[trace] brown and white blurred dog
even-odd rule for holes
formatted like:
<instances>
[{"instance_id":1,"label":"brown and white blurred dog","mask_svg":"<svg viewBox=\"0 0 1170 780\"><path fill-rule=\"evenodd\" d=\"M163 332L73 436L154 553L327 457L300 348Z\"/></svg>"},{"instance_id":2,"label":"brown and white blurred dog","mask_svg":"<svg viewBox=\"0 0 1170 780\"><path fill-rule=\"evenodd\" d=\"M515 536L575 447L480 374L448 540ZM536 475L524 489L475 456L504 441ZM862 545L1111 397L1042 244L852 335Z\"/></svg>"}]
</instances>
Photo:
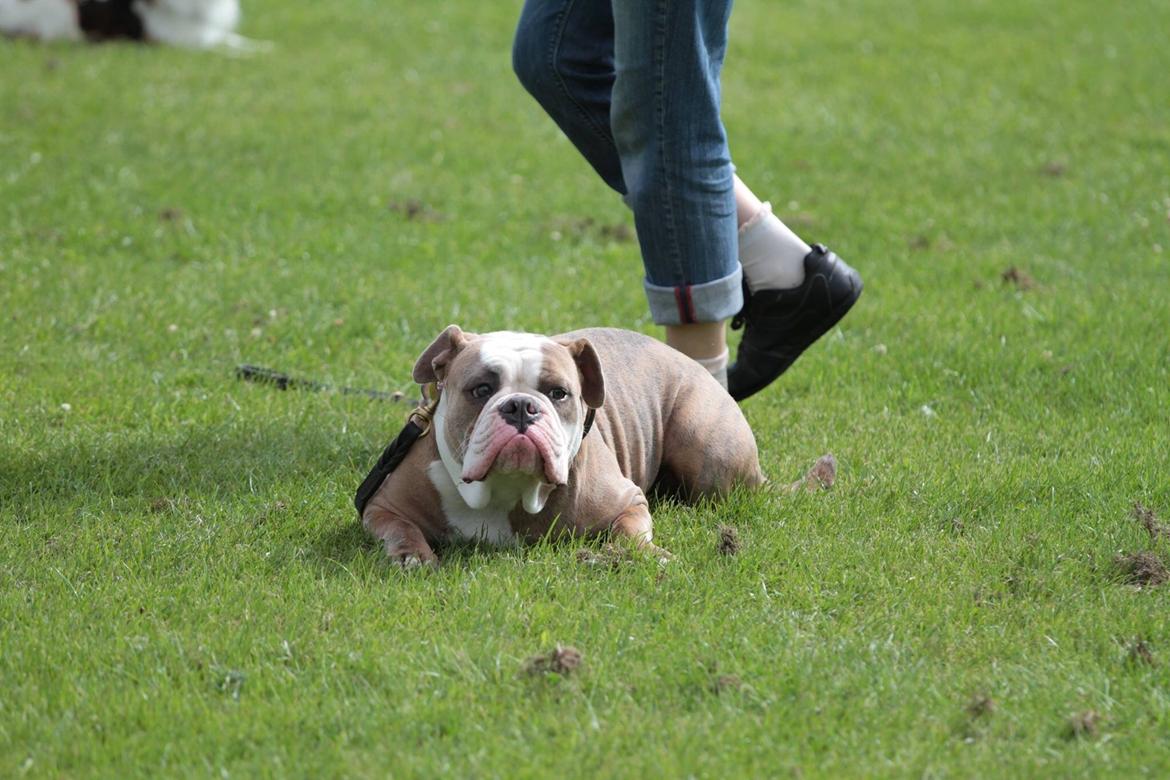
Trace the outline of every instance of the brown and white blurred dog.
<instances>
[{"instance_id":1,"label":"brown and white blurred dog","mask_svg":"<svg viewBox=\"0 0 1170 780\"><path fill-rule=\"evenodd\" d=\"M264 46L234 33L240 17L239 0L0 0L0 33L44 40L82 40L99 41L121 39L145 41L191 48L223 47L248 50Z\"/></svg>"},{"instance_id":2,"label":"brown and white blurred dog","mask_svg":"<svg viewBox=\"0 0 1170 780\"><path fill-rule=\"evenodd\" d=\"M387 475L362 510L363 525L384 543L389 558L405 566L437 563L431 544L453 537L501 545L541 538L551 530L580 536L608 532L666 556L654 546L647 493L663 491L686 500L722 496L737 484L755 487L764 483L753 433L735 401L700 365L658 341L637 333L613 329L587 329L551 337L511 332L468 334L452 324L417 359L413 375L419 384L440 383L441 393L431 434L416 441L398 467ZM591 409L595 415L592 427L585 430Z\"/></svg>"}]
</instances>

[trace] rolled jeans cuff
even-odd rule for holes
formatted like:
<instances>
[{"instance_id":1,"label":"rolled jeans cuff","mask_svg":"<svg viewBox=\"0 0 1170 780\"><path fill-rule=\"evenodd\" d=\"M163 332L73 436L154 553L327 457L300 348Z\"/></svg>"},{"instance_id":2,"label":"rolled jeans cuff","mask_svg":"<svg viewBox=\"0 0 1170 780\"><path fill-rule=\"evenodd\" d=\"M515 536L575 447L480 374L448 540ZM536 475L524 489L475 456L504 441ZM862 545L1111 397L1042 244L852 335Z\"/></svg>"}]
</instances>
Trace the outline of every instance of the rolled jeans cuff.
<instances>
[{"instance_id":1,"label":"rolled jeans cuff","mask_svg":"<svg viewBox=\"0 0 1170 780\"><path fill-rule=\"evenodd\" d=\"M661 326L722 321L736 315L743 306L742 269L737 265L734 272L722 278L696 285L658 286L646 280L644 285L653 321Z\"/></svg>"}]
</instances>

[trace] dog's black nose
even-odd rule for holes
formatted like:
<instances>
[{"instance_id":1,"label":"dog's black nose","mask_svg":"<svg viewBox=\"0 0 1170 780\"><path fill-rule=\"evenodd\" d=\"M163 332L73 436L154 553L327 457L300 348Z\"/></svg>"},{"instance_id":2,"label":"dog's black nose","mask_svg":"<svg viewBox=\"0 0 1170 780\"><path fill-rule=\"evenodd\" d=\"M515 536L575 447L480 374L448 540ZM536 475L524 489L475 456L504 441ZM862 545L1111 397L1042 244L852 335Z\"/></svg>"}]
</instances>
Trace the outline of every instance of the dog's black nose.
<instances>
[{"instance_id":1,"label":"dog's black nose","mask_svg":"<svg viewBox=\"0 0 1170 780\"><path fill-rule=\"evenodd\" d=\"M540 412L534 400L521 397L512 397L504 401L498 408L499 413L504 420L513 426L522 434L532 423L540 417Z\"/></svg>"}]
</instances>

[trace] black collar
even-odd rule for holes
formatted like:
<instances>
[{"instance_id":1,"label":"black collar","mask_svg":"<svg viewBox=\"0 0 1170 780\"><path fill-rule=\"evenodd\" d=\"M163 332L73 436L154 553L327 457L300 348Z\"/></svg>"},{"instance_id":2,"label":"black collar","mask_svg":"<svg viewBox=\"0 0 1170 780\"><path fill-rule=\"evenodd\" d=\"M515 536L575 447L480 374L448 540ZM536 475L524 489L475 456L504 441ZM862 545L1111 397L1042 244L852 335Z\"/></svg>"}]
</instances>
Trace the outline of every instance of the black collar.
<instances>
[{"instance_id":1,"label":"black collar","mask_svg":"<svg viewBox=\"0 0 1170 780\"><path fill-rule=\"evenodd\" d=\"M594 423L596 413L596 409L590 407L585 418L582 436L582 441L588 435Z\"/></svg>"}]
</instances>

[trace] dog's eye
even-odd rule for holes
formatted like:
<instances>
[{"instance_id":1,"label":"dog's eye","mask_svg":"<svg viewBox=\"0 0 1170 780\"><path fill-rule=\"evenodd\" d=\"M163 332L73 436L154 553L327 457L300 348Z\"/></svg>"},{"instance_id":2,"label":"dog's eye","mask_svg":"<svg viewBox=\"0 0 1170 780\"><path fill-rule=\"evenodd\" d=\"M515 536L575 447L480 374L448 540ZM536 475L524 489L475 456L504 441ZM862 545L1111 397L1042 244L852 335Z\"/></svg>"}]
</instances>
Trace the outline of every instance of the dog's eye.
<instances>
[{"instance_id":1,"label":"dog's eye","mask_svg":"<svg viewBox=\"0 0 1170 780\"><path fill-rule=\"evenodd\" d=\"M487 383L481 383L470 390L471 397L477 400L482 400L491 396L493 392L493 389L491 385Z\"/></svg>"},{"instance_id":2,"label":"dog's eye","mask_svg":"<svg viewBox=\"0 0 1170 780\"><path fill-rule=\"evenodd\" d=\"M549 390L547 394L550 399L554 401L560 401L569 397L569 393L564 387L555 387Z\"/></svg>"}]
</instances>

